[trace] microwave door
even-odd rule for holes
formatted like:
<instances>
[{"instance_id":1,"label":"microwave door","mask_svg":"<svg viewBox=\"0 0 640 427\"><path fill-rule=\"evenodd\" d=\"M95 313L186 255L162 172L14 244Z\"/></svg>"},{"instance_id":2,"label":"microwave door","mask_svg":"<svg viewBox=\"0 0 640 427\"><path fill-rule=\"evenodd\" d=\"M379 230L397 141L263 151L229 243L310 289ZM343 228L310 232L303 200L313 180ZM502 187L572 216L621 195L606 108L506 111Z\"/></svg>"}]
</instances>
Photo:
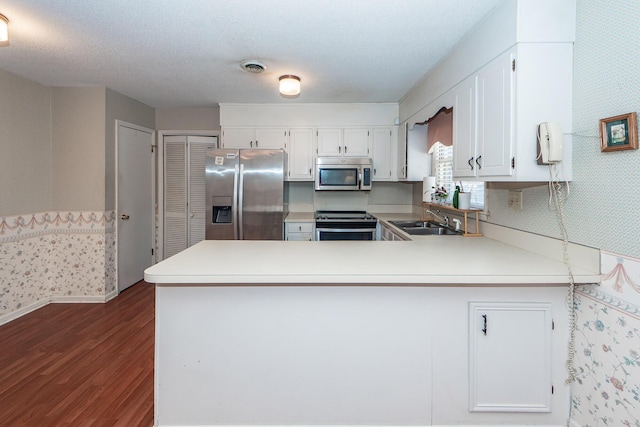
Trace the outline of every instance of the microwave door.
<instances>
[{"instance_id":1,"label":"microwave door","mask_svg":"<svg viewBox=\"0 0 640 427\"><path fill-rule=\"evenodd\" d=\"M339 190L351 190L358 189L358 183L359 179L358 168L323 167L319 170L319 174L318 178L319 182L318 189Z\"/></svg>"}]
</instances>

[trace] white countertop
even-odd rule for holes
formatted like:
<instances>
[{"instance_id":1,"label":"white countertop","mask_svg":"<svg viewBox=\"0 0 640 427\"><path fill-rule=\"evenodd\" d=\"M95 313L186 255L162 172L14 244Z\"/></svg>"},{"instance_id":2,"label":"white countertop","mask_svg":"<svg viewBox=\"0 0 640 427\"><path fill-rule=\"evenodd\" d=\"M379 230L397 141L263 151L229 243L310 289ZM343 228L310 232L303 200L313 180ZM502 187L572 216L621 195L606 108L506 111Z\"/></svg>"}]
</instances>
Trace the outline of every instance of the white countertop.
<instances>
[{"instance_id":1,"label":"white countertop","mask_svg":"<svg viewBox=\"0 0 640 427\"><path fill-rule=\"evenodd\" d=\"M410 236L413 241L216 241L210 240L201 242L147 269L144 276L146 282L159 283L264 284L407 284L440 285L486 285L567 284L568 280L567 268L562 262L485 237L439 236ZM573 267L574 283L595 283L601 281L598 272ZM375 214L381 220L411 218L411 214Z\"/></svg>"},{"instance_id":2,"label":"white countertop","mask_svg":"<svg viewBox=\"0 0 640 427\"><path fill-rule=\"evenodd\" d=\"M289 212L285 218L285 222L315 222L314 212Z\"/></svg>"}]
</instances>

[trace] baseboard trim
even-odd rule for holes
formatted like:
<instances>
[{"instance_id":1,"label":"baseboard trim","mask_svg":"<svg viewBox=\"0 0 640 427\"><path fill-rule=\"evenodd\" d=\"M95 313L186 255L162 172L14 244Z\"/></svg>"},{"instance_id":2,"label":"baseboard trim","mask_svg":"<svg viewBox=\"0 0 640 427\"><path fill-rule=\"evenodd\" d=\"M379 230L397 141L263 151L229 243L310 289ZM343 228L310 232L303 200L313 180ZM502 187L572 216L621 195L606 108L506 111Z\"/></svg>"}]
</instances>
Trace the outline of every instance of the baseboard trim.
<instances>
[{"instance_id":1,"label":"baseboard trim","mask_svg":"<svg viewBox=\"0 0 640 427\"><path fill-rule=\"evenodd\" d=\"M304 425L290 425L287 427L351 427L346 425ZM271 427L271 425L217 425L217 427ZM528 423L529 424L500 424L501 427L524 427L533 425ZM456 427L487 427L487 424L477 425L479 424L468 424L462 425L456 424ZM416 427L452 427L449 425L416 425ZM549 424L547 425L536 425L539 427L567 427L563 425ZM382 425L361 425L358 427L382 427ZM188 427L185 425L170 425L166 427ZM403 427L399 425L386 425L385 423L384 427ZM581 427L576 424L575 426L570 424L569 427Z\"/></svg>"},{"instance_id":2,"label":"baseboard trim","mask_svg":"<svg viewBox=\"0 0 640 427\"><path fill-rule=\"evenodd\" d=\"M105 302L107 302L118 296L119 294L118 290L114 290L105 296Z\"/></svg>"},{"instance_id":3,"label":"baseboard trim","mask_svg":"<svg viewBox=\"0 0 640 427\"><path fill-rule=\"evenodd\" d=\"M582 427L581 425L571 418L570 417L568 427Z\"/></svg>"},{"instance_id":4,"label":"baseboard trim","mask_svg":"<svg viewBox=\"0 0 640 427\"><path fill-rule=\"evenodd\" d=\"M0 325L3 325L12 321L18 318L45 306L51 302L50 298L46 298L23 307L17 310L2 316L0 316Z\"/></svg>"},{"instance_id":5,"label":"baseboard trim","mask_svg":"<svg viewBox=\"0 0 640 427\"><path fill-rule=\"evenodd\" d=\"M5 315L0 316L0 326L8 323L34 311L51 303L104 303L114 298L119 294L115 291L106 296L52 296L35 302Z\"/></svg>"},{"instance_id":6,"label":"baseboard trim","mask_svg":"<svg viewBox=\"0 0 640 427\"><path fill-rule=\"evenodd\" d=\"M106 302L106 297L98 295L99 296L72 296L56 295L51 297L51 303L102 303Z\"/></svg>"}]
</instances>

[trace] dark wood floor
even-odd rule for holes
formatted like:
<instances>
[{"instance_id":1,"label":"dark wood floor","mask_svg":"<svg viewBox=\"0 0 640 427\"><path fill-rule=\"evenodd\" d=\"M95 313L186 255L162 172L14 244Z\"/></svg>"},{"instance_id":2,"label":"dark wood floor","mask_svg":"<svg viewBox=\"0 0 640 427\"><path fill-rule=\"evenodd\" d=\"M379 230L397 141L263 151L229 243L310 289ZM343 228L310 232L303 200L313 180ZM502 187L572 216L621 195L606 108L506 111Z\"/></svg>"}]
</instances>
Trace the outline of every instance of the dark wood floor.
<instances>
[{"instance_id":1,"label":"dark wood floor","mask_svg":"<svg viewBox=\"0 0 640 427\"><path fill-rule=\"evenodd\" d=\"M153 426L154 286L143 281L122 292L117 298L103 304L50 304L0 327L0 426Z\"/></svg>"}]
</instances>

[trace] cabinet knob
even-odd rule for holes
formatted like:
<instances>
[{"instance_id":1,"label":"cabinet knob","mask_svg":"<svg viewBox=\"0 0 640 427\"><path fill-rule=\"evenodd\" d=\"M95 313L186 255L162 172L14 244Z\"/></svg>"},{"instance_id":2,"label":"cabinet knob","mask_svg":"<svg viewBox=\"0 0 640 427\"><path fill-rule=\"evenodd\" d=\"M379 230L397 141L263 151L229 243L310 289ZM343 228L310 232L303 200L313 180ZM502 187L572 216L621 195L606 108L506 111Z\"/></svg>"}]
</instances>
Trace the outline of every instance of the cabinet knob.
<instances>
[{"instance_id":1,"label":"cabinet knob","mask_svg":"<svg viewBox=\"0 0 640 427\"><path fill-rule=\"evenodd\" d=\"M126 214L122 214L121 217L122 220L129 220L130 218L130 216Z\"/></svg>"},{"instance_id":2,"label":"cabinet knob","mask_svg":"<svg viewBox=\"0 0 640 427\"><path fill-rule=\"evenodd\" d=\"M343 147L346 149L344 151L346 155L347 152L348 147L347 146Z\"/></svg>"},{"instance_id":3,"label":"cabinet knob","mask_svg":"<svg viewBox=\"0 0 640 427\"><path fill-rule=\"evenodd\" d=\"M468 161L468 163L472 171L474 168L473 163L472 163L474 159L474 157L471 157Z\"/></svg>"},{"instance_id":4,"label":"cabinet knob","mask_svg":"<svg viewBox=\"0 0 640 427\"><path fill-rule=\"evenodd\" d=\"M482 156L479 156L477 157L475 162L478 167L478 169L481 169L481 164L479 162Z\"/></svg>"},{"instance_id":5,"label":"cabinet knob","mask_svg":"<svg viewBox=\"0 0 640 427\"><path fill-rule=\"evenodd\" d=\"M339 153L341 153L341 146L339 146L338 149Z\"/></svg>"},{"instance_id":6,"label":"cabinet knob","mask_svg":"<svg viewBox=\"0 0 640 427\"><path fill-rule=\"evenodd\" d=\"M256 148L260 147L259 146L259 142L260 141L256 140Z\"/></svg>"}]
</instances>

